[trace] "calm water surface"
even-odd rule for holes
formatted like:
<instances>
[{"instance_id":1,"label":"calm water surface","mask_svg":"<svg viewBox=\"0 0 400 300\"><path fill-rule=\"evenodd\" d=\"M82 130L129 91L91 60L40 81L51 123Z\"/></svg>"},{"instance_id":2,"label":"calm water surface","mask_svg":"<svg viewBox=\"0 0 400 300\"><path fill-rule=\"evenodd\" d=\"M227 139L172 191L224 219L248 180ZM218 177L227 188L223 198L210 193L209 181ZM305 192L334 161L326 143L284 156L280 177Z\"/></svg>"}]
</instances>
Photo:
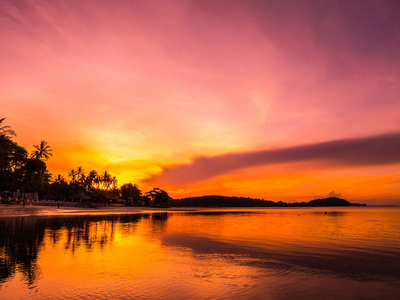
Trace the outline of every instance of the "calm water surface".
<instances>
[{"instance_id":1,"label":"calm water surface","mask_svg":"<svg viewBox=\"0 0 400 300\"><path fill-rule=\"evenodd\" d=\"M400 299L400 208L362 208L265 209L154 213L130 215L42 217L38 216L0 218L0 299L6 299L354 299Z\"/></svg>"}]
</instances>

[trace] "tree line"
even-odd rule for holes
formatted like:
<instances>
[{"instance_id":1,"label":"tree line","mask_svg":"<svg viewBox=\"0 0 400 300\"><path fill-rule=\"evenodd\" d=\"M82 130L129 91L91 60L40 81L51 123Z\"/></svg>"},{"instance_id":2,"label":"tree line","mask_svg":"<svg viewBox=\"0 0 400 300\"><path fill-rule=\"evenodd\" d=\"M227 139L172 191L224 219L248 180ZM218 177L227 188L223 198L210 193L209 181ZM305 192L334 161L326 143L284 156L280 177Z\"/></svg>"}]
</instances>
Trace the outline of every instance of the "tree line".
<instances>
[{"instance_id":1,"label":"tree line","mask_svg":"<svg viewBox=\"0 0 400 300\"><path fill-rule=\"evenodd\" d=\"M167 206L170 198L167 192L157 188L153 188L150 192L144 193L140 190L137 184L128 183L123 185L119 188L117 178L107 171L101 172L94 170L87 172L81 167L72 170L68 173L66 178L60 174L53 176L47 168L47 161L52 157L52 150L49 144L45 141L41 141L38 145L34 145L32 151L28 151L12 139L16 136L15 131L9 126L4 124L5 117L0 120L0 196L3 202L8 201L24 201L24 198L29 198L34 194L40 199L58 200L87 203L91 202L107 204L116 203L120 203L131 206Z\"/></svg>"},{"instance_id":2,"label":"tree line","mask_svg":"<svg viewBox=\"0 0 400 300\"><path fill-rule=\"evenodd\" d=\"M322 199L316 199L306 202L297 202L289 203L281 201L277 202L268 200L245 197L224 196L214 195L210 195L208 196L203 196L183 198L172 201L169 202L171 207L319 207L342 206L358 206L362 205L365 206L365 204L351 203L344 199L334 197L330 197Z\"/></svg>"}]
</instances>

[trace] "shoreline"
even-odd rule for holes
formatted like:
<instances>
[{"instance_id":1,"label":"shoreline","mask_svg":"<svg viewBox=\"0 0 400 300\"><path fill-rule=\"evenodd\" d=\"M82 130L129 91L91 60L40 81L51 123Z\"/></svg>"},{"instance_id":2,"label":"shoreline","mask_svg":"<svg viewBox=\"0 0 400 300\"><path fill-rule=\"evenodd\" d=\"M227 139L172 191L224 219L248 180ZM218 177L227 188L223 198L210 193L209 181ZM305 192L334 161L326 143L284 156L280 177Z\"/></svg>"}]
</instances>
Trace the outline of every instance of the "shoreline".
<instances>
[{"instance_id":1,"label":"shoreline","mask_svg":"<svg viewBox=\"0 0 400 300\"><path fill-rule=\"evenodd\" d=\"M172 207L168 208L146 207L111 206L94 208L70 206L60 206L60 209L56 206L42 205L26 205L24 208L22 205L6 204L0 204L0 218L17 217L27 217L31 216L46 217L71 216L110 215L122 215L133 214L156 213L181 212L211 211L246 211L257 210L296 209L319 209L328 211L333 209L376 208L383 207L381 208L397 207L395 206L370 206L366 207L344 206L318 207Z\"/></svg>"},{"instance_id":2,"label":"shoreline","mask_svg":"<svg viewBox=\"0 0 400 300\"><path fill-rule=\"evenodd\" d=\"M168 212L170 209L147 207L132 207L118 206L91 208L87 207L67 206L60 206L58 209L56 205L26 205L26 206L10 204L0 204L0 218L15 217L38 216L42 217L45 216L69 216L92 215L109 215L132 214L136 214L150 212Z\"/></svg>"}]
</instances>

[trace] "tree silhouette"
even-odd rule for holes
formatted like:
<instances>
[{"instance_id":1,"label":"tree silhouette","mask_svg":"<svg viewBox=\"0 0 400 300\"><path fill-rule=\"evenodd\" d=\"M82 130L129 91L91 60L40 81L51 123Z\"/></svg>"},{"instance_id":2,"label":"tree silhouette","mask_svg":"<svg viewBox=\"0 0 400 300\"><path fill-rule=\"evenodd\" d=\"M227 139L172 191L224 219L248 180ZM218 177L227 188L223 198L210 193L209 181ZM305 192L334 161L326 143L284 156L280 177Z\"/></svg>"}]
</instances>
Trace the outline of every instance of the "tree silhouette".
<instances>
[{"instance_id":1,"label":"tree silhouette","mask_svg":"<svg viewBox=\"0 0 400 300\"><path fill-rule=\"evenodd\" d=\"M19 146L14 142L11 139L12 136L16 136L15 132L10 126L2 125L3 121L4 123L5 118L1 118L3 119L0 119L0 170L8 169L7 168L7 164L8 166L11 159L12 154Z\"/></svg>"},{"instance_id":2,"label":"tree silhouette","mask_svg":"<svg viewBox=\"0 0 400 300\"><path fill-rule=\"evenodd\" d=\"M118 186L118 181L116 177L117 176L113 176L111 179L110 184L110 189L112 190L116 190Z\"/></svg>"},{"instance_id":3,"label":"tree silhouette","mask_svg":"<svg viewBox=\"0 0 400 300\"><path fill-rule=\"evenodd\" d=\"M170 198L165 191L156 188L143 195L137 185L129 184L123 185L119 190L117 177L110 174L107 170L102 173L98 173L95 169L86 174L82 167L70 170L66 179L60 175L53 177L47 168L46 161L52 157L52 149L46 141L42 140L39 145L34 145L34 150L29 153L11 138L16 135L14 130L9 126L4 124L5 118L0 118L0 195L10 197L14 192L27 198L27 192L37 192L40 198L75 201L76 199L87 200L100 203L104 201L120 203L118 199L120 196L125 200L127 205L140 205L144 203L159 206L167 206Z\"/></svg>"},{"instance_id":4,"label":"tree silhouette","mask_svg":"<svg viewBox=\"0 0 400 300\"><path fill-rule=\"evenodd\" d=\"M25 191L31 192L35 191L36 192L47 187L49 183L51 176L47 169L45 162L35 158L27 159L26 164L22 168L22 175L21 177Z\"/></svg>"},{"instance_id":5,"label":"tree silhouette","mask_svg":"<svg viewBox=\"0 0 400 300\"><path fill-rule=\"evenodd\" d=\"M152 190L146 193L146 196L152 201L154 206L164 206L162 207L168 206L168 202L171 198L166 191L162 190L158 188L153 188Z\"/></svg>"},{"instance_id":6,"label":"tree silhouette","mask_svg":"<svg viewBox=\"0 0 400 300\"><path fill-rule=\"evenodd\" d=\"M87 191L91 190L95 188L95 186L98 176L97 171L93 170L89 172L85 178L85 188Z\"/></svg>"},{"instance_id":7,"label":"tree silhouette","mask_svg":"<svg viewBox=\"0 0 400 300\"><path fill-rule=\"evenodd\" d=\"M71 182L75 182L76 180L77 172L73 169L69 172L68 173L68 177L70 178Z\"/></svg>"},{"instance_id":8,"label":"tree silhouette","mask_svg":"<svg viewBox=\"0 0 400 300\"><path fill-rule=\"evenodd\" d=\"M34 145L34 146L36 150L32 151L31 156L31 158L39 159L39 160L44 158L44 160L48 160L52 155L51 151L52 152L51 148L46 141L40 141L42 142L38 145Z\"/></svg>"},{"instance_id":9,"label":"tree silhouette","mask_svg":"<svg viewBox=\"0 0 400 300\"><path fill-rule=\"evenodd\" d=\"M0 118L0 136L10 137L12 136L16 136L16 134L14 130L9 126L5 125L2 125L2 124L5 119L6 118L2 118L1 120Z\"/></svg>"},{"instance_id":10,"label":"tree silhouette","mask_svg":"<svg viewBox=\"0 0 400 300\"><path fill-rule=\"evenodd\" d=\"M54 184L55 183L61 183L65 182L65 180L63 176L59 174L53 179Z\"/></svg>"},{"instance_id":11,"label":"tree silhouette","mask_svg":"<svg viewBox=\"0 0 400 300\"><path fill-rule=\"evenodd\" d=\"M103 189L105 190L109 190L111 186L112 182L112 177L108 171L105 171L101 176L101 184Z\"/></svg>"},{"instance_id":12,"label":"tree silhouette","mask_svg":"<svg viewBox=\"0 0 400 300\"><path fill-rule=\"evenodd\" d=\"M126 205L138 205L139 203L142 199L142 193L137 184L133 185L130 183L121 186L120 191L121 189L121 198L125 200L126 200Z\"/></svg>"},{"instance_id":13,"label":"tree silhouette","mask_svg":"<svg viewBox=\"0 0 400 300\"><path fill-rule=\"evenodd\" d=\"M85 182L86 176L86 175L83 168L80 166L79 165L76 171L77 180L79 183L79 184L83 186Z\"/></svg>"}]
</instances>

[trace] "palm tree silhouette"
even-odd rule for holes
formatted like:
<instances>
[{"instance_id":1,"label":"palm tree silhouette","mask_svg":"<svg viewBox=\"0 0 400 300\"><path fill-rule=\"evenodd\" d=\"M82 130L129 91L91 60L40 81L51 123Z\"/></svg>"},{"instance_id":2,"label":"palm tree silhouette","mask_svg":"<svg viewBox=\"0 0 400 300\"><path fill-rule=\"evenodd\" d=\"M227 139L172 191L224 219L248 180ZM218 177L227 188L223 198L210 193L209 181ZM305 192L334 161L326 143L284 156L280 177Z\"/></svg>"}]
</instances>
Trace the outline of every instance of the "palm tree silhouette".
<instances>
[{"instance_id":1,"label":"palm tree silhouette","mask_svg":"<svg viewBox=\"0 0 400 300\"><path fill-rule=\"evenodd\" d=\"M117 189L118 185L118 181L116 177L117 176L113 176L110 181L110 186L111 190L113 190Z\"/></svg>"},{"instance_id":2,"label":"palm tree silhouette","mask_svg":"<svg viewBox=\"0 0 400 300\"><path fill-rule=\"evenodd\" d=\"M5 119L6 118L2 118L1 120L0 118L0 136L8 137L15 136L16 136L16 134L14 130L9 126L2 126L2 124Z\"/></svg>"},{"instance_id":3,"label":"palm tree silhouette","mask_svg":"<svg viewBox=\"0 0 400 300\"><path fill-rule=\"evenodd\" d=\"M53 182L56 183L61 183L66 182L63 176L59 174L54 178L53 177Z\"/></svg>"},{"instance_id":4,"label":"palm tree silhouette","mask_svg":"<svg viewBox=\"0 0 400 300\"><path fill-rule=\"evenodd\" d=\"M95 170L91 170L86 177L85 182L86 190L91 190L94 186L96 183L98 176L97 172Z\"/></svg>"},{"instance_id":5,"label":"palm tree silhouette","mask_svg":"<svg viewBox=\"0 0 400 300\"><path fill-rule=\"evenodd\" d=\"M80 166L79 166L76 171L76 176L77 180L80 184L84 185L86 179L86 175L83 168Z\"/></svg>"},{"instance_id":6,"label":"palm tree silhouette","mask_svg":"<svg viewBox=\"0 0 400 300\"><path fill-rule=\"evenodd\" d=\"M93 181L94 184L96 189L100 189L102 181L102 176L95 171Z\"/></svg>"},{"instance_id":7,"label":"palm tree silhouette","mask_svg":"<svg viewBox=\"0 0 400 300\"><path fill-rule=\"evenodd\" d=\"M39 160L43 158L46 160L48 160L52 155L52 151L50 147L46 141L41 141L40 145L34 145L34 146L36 150L32 151L31 156L31 158L39 159Z\"/></svg>"},{"instance_id":8,"label":"palm tree silhouette","mask_svg":"<svg viewBox=\"0 0 400 300\"><path fill-rule=\"evenodd\" d=\"M4 171L6 169L12 171L13 167L17 167L24 161L26 154L25 149L19 146L16 142L12 141L12 136L16 136L15 131L9 126L1 124L4 122L5 118L1 118L0 121L0 171Z\"/></svg>"},{"instance_id":9,"label":"palm tree silhouette","mask_svg":"<svg viewBox=\"0 0 400 300\"><path fill-rule=\"evenodd\" d=\"M73 168L68 174L68 176L71 180L71 182L75 182L76 181L77 173Z\"/></svg>"},{"instance_id":10,"label":"palm tree silhouette","mask_svg":"<svg viewBox=\"0 0 400 300\"><path fill-rule=\"evenodd\" d=\"M101 176L101 180L103 187L103 189L108 190L109 190L110 187L112 183L112 176L107 172L109 171L105 171Z\"/></svg>"}]
</instances>

